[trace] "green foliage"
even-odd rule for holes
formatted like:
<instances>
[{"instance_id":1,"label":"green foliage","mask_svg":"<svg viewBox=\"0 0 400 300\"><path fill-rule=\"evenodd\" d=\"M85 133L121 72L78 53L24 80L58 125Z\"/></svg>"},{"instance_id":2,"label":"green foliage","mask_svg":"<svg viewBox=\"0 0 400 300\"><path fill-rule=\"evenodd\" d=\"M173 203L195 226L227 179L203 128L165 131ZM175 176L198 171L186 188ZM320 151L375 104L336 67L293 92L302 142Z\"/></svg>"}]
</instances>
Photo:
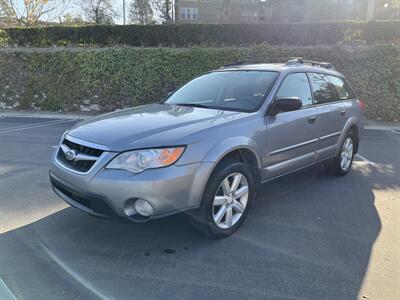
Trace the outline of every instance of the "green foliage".
<instances>
[{"instance_id":1,"label":"green foliage","mask_svg":"<svg viewBox=\"0 0 400 300\"><path fill-rule=\"evenodd\" d=\"M347 77L357 93L367 104L366 109L367 117L371 119L400 120L400 48L388 45L384 46L332 47L273 47L261 44L261 46L241 48L190 48L184 49L162 48L127 48L90 50L78 49L35 52L17 50L0 53L0 102L12 107L17 101L15 94L20 96L18 108L33 108L53 110L78 111L85 107L98 104L100 111L107 111L159 101L167 92L176 88L200 73L217 68L225 64L243 60L251 62L283 62L294 56L299 56L309 59L330 62Z\"/></svg>"},{"instance_id":2,"label":"green foliage","mask_svg":"<svg viewBox=\"0 0 400 300\"><path fill-rule=\"evenodd\" d=\"M336 22L314 23L268 24L183 24L149 25L142 26L138 25L130 25L126 26L110 25L62 26L26 28L5 28L6 36L5 42L10 45L42 47L71 45L80 46L104 46L125 45L143 47L183 47L199 45L206 46L246 46L263 43L274 45L306 46L313 45L373 45L382 43L391 44L400 44L400 21L379 21L375 22Z\"/></svg>"},{"instance_id":3,"label":"green foliage","mask_svg":"<svg viewBox=\"0 0 400 300\"><path fill-rule=\"evenodd\" d=\"M27 79L26 64L26 57L17 53L8 52L2 53L0 51L0 108L4 108L5 103L9 108L15 108L20 106L24 95L26 91L25 83Z\"/></svg>"},{"instance_id":4,"label":"green foliage","mask_svg":"<svg viewBox=\"0 0 400 300\"><path fill-rule=\"evenodd\" d=\"M0 29L0 46L4 46L2 45L6 46L8 43L8 38L6 32L2 29Z\"/></svg>"}]
</instances>

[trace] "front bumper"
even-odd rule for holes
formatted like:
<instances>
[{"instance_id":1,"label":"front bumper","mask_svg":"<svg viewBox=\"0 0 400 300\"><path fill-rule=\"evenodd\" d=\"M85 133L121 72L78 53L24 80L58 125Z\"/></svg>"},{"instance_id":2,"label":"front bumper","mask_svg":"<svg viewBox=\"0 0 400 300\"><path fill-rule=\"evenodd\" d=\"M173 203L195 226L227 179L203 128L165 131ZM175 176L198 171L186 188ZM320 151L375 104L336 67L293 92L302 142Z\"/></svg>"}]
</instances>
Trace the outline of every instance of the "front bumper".
<instances>
[{"instance_id":1,"label":"front bumper","mask_svg":"<svg viewBox=\"0 0 400 300\"><path fill-rule=\"evenodd\" d=\"M213 164L208 162L191 164L182 166L172 166L164 168L147 170L139 174L135 174L122 170L105 169L106 162L100 162L96 165L86 174L79 174L64 167L58 162L55 155L53 155L53 162L49 173L54 192L71 205L95 216L113 218L124 218L134 221L141 221L145 219L137 214L128 213L133 201L140 198L146 200L152 205L154 212L151 218L157 218L198 207L201 201L202 195L209 176L213 168ZM103 159L108 162L115 154L111 154Z\"/></svg>"}]
</instances>

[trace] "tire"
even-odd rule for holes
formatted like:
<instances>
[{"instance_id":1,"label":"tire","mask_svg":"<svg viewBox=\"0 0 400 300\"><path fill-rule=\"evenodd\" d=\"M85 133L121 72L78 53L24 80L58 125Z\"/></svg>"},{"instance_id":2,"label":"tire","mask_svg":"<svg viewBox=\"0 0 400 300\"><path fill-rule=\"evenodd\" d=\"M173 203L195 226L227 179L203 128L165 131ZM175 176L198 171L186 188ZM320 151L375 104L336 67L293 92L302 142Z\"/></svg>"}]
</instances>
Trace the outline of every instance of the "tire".
<instances>
[{"instance_id":1,"label":"tire","mask_svg":"<svg viewBox=\"0 0 400 300\"><path fill-rule=\"evenodd\" d=\"M349 131L341 144L339 153L332 159L331 164L331 170L334 175L339 176L344 176L350 171L354 157L355 151L355 140L353 132Z\"/></svg>"},{"instance_id":2,"label":"tire","mask_svg":"<svg viewBox=\"0 0 400 300\"><path fill-rule=\"evenodd\" d=\"M241 225L246 217L255 194L256 189L254 179L249 167L244 163L233 160L225 160L218 165L210 177L206 186L203 196L200 208L195 211L191 218L191 221L194 227L207 236L213 238L223 238L228 236L235 232ZM247 185L247 194L244 193ZM234 189L238 183L238 189ZM229 189L226 184L229 183Z\"/></svg>"}]
</instances>

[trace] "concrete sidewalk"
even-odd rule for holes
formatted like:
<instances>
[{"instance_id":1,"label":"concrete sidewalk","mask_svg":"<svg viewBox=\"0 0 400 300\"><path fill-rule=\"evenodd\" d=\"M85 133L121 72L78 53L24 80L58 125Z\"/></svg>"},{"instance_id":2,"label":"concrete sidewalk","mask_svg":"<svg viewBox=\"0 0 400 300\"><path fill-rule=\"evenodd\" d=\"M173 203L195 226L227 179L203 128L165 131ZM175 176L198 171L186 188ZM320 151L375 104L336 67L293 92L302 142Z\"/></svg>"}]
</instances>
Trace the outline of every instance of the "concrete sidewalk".
<instances>
[{"instance_id":1,"label":"concrete sidewalk","mask_svg":"<svg viewBox=\"0 0 400 300\"><path fill-rule=\"evenodd\" d=\"M0 117L27 117L40 118L59 119L63 119L80 120L89 119L99 114L91 114L76 112L75 113L63 112L46 111L40 110L41 111L33 110L0 110ZM365 120L364 123L364 128L370 130L400 130L400 122L387 122L381 121Z\"/></svg>"}]
</instances>

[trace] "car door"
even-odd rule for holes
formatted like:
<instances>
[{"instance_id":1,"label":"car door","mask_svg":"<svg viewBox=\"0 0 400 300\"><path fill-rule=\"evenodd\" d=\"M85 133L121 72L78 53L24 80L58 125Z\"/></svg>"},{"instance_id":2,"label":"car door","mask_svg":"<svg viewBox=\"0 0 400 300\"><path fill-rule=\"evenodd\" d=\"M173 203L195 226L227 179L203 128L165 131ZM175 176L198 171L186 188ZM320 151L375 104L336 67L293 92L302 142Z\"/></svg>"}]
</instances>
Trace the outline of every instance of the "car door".
<instances>
[{"instance_id":1,"label":"car door","mask_svg":"<svg viewBox=\"0 0 400 300\"><path fill-rule=\"evenodd\" d=\"M315 161L315 156L316 146L318 139L315 127L318 122L317 116L318 110L312 106L312 95L308 79L306 73L291 73L285 77L278 90L274 99L278 97L299 97L302 102L302 109L288 112L281 112L274 116L266 116L267 136L266 152L264 156L264 169L263 176L265 181L311 164Z\"/></svg>"},{"instance_id":2,"label":"car door","mask_svg":"<svg viewBox=\"0 0 400 300\"><path fill-rule=\"evenodd\" d=\"M336 80L331 78L333 76L317 73L308 73L312 90L314 102L318 110L318 126L315 128L317 132L319 140L318 146L317 157L318 160L322 160L335 155L341 133L344 127L346 119L346 110L344 105L341 101L337 90L330 80Z\"/></svg>"}]
</instances>

